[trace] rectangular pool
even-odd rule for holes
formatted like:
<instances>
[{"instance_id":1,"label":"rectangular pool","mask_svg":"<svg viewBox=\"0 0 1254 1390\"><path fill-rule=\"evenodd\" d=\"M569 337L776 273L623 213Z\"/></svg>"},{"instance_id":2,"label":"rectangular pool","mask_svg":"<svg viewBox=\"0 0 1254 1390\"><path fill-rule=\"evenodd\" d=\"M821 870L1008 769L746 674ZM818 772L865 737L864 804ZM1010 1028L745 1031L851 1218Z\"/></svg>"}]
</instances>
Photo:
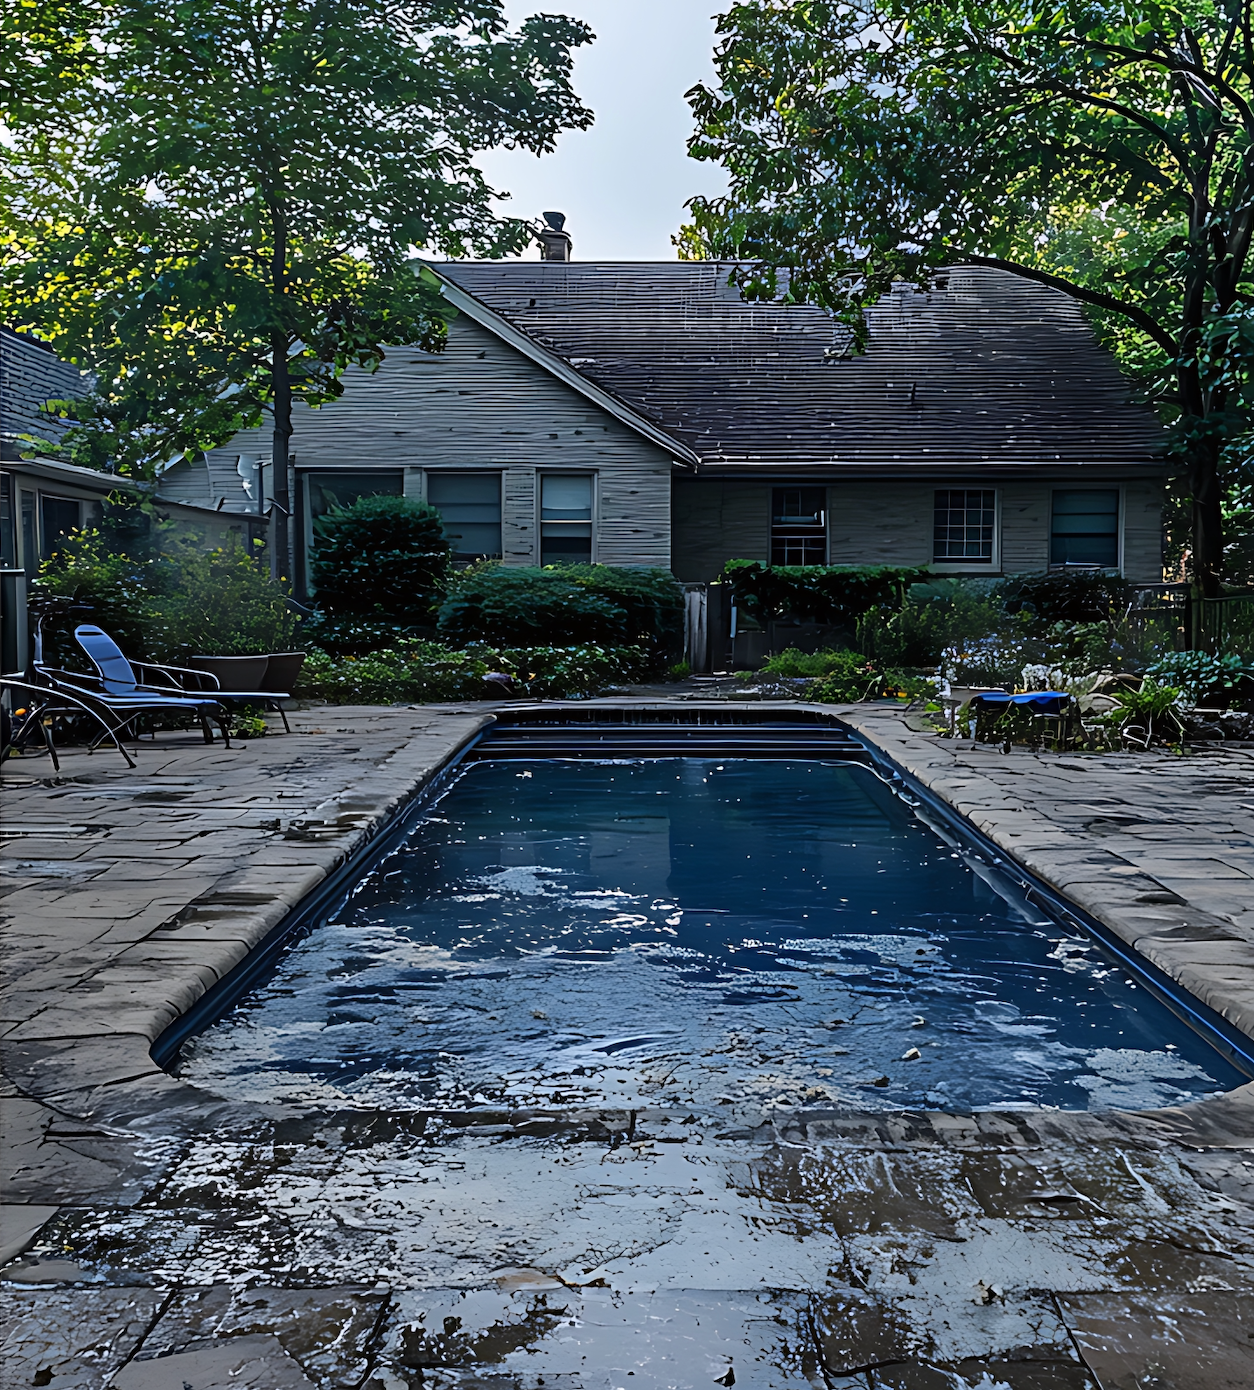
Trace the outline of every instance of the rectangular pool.
<instances>
[{"instance_id":1,"label":"rectangular pool","mask_svg":"<svg viewBox=\"0 0 1254 1390\"><path fill-rule=\"evenodd\" d=\"M229 1097L392 1109L466 1106L682 1108L749 1119L777 1107L1142 1109L1180 1103L1234 1087L1246 1079L1086 939L1068 936L1010 893L1003 897L867 768L852 764L678 757L644 761L484 761L468 765L403 845L361 883L343 910L288 953L274 976L217 1025L185 1047L181 1076Z\"/></svg>"}]
</instances>

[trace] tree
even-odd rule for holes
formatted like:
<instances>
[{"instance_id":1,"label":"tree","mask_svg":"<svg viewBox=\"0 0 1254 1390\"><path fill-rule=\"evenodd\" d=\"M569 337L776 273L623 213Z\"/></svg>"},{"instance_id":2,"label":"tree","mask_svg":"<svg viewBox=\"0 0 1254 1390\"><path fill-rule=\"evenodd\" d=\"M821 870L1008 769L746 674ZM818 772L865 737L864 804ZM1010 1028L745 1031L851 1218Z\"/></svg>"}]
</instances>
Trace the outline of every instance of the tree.
<instances>
[{"instance_id":1,"label":"tree","mask_svg":"<svg viewBox=\"0 0 1254 1390\"><path fill-rule=\"evenodd\" d=\"M681 234L681 255L742 257L757 264L739 272L747 294L774 293L777 270L788 272L788 295L818 302L862 332L861 310L899 277L923 281L942 265L964 262L999 268L1061 291L1080 301L1164 415L1192 497L1193 573L1207 595L1218 594L1223 561L1224 482L1244 461L1252 418L1250 349L1254 344L1249 257L1254 221L1254 37L1249 0L904 0L761 0L734 5L719 22L718 90L698 86L688 94L699 124L690 152L725 164L732 177L727 197L693 199L691 224Z\"/></svg>"},{"instance_id":2,"label":"tree","mask_svg":"<svg viewBox=\"0 0 1254 1390\"><path fill-rule=\"evenodd\" d=\"M171 455L214 445L272 414L276 560L286 567L289 446L293 398L317 405L336 397L345 365L377 366L388 343L441 347L449 313L432 275L415 275L409 258L415 248L454 255L516 251L532 234L526 221L492 213L493 193L472 161L477 152L501 144L550 151L558 131L592 121L570 88L571 49L592 38L586 26L559 16L534 16L510 32L496 0L31 0L8 10L1 26L0 118L7 126L0 222L0 310L97 375L96 395L79 411L82 462L109 454L127 470L148 477Z\"/></svg>"}]
</instances>

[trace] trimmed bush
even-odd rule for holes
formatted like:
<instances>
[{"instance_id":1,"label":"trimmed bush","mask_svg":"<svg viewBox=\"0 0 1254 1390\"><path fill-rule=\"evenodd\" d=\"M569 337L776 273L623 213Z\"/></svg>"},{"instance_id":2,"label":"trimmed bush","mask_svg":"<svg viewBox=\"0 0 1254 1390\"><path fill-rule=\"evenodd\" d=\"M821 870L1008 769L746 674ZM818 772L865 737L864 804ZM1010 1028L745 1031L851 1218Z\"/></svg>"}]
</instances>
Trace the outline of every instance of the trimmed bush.
<instances>
[{"instance_id":1,"label":"trimmed bush","mask_svg":"<svg viewBox=\"0 0 1254 1390\"><path fill-rule=\"evenodd\" d=\"M725 565L724 576L737 606L762 624L788 613L799 619L835 625L850 624L869 609L876 607L898 608L902 603L908 586L927 577L926 569L883 566L769 566L753 560L732 560Z\"/></svg>"},{"instance_id":2,"label":"trimmed bush","mask_svg":"<svg viewBox=\"0 0 1254 1390\"><path fill-rule=\"evenodd\" d=\"M310 569L318 605L336 616L349 615L428 625L448 568L449 550L439 512L427 504L394 495L362 497L348 507L334 507L314 523L315 541Z\"/></svg>"},{"instance_id":3,"label":"trimmed bush","mask_svg":"<svg viewBox=\"0 0 1254 1390\"><path fill-rule=\"evenodd\" d=\"M600 694L617 682L641 679L648 669L648 654L640 648L603 648L587 645L562 648L543 647L494 649L476 644L461 652L434 642L416 642L397 649L383 649L363 657L334 658L319 650L307 658L296 693L340 704L426 703L477 699L500 693L487 689L483 678L490 672L508 673L522 693L538 698L581 698Z\"/></svg>"},{"instance_id":4,"label":"trimmed bush","mask_svg":"<svg viewBox=\"0 0 1254 1390\"><path fill-rule=\"evenodd\" d=\"M454 643L479 642L534 646L591 644L605 647L627 643L629 628L627 610L615 600L575 583L562 568L498 567L480 570L452 590L439 610L439 636Z\"/></svg>"},{"instance_id":5,"label":"trimmed bush","mask_svg":"<svg viewBox=\"0 0 1254 1390\"><path fill-rule=\"evenodd\" d=\"M1104 571L1084 571L1071 573L1012 575L996 585L997 595L1005 611L1010 614L1024 614L1035 627L1044 628L1060 623L1092 623L1106 620L1112 608L1119 605L1125 606L1131 601L1132 585L1116 573Z\"/></svg>"}]
</instances>

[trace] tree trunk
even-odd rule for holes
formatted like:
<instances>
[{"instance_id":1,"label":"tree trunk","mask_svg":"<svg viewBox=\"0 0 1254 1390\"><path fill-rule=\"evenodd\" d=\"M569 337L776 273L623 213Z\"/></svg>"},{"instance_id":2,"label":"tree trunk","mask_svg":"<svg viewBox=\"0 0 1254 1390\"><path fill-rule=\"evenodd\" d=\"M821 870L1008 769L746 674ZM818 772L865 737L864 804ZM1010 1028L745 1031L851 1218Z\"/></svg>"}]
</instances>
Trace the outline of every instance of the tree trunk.
<instances>
[{"instance_id":1,"label":"tree trunk","mask_svg":"<svg viewBox=\"0 0 1254 1390\"><path fill-rule=\"evenodd\" d=\"M288 344L284 335L276 335L272 340L272 403L274 427L272 453L272 494L273 504L270 529L271 573L275 579L291 580L290 567L291 545L291 501L288 485L289 456L290 452L292 392L288 366Z\"/></svg>"},{"instance_id":2,"label":"tree trunk","mask_svg":"<svg viewBox=\"0 0 1254 1390\"><path fill-rule=\"evenodd\" d=\"M1217 444L1212 439L1204 438L1194 443L1188 458L1188 479L1193 502L1193 551L1192 562L1194 577L1204 598L1219 598L1223 561L1222 493L1219 475Z\"/></svg>"}]
</instances>

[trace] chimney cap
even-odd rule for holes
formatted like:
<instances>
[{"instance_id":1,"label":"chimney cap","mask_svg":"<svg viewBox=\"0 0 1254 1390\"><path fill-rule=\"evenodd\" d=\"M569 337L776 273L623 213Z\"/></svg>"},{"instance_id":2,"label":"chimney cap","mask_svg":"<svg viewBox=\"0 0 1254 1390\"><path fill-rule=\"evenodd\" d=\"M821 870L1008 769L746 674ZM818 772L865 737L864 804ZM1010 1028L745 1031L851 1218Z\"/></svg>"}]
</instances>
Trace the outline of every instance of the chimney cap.
<instances>
[{"instance_id":1,"label":"chimney cap","mask_svg":"<svg viewBox=\"0 0 1254 1390\"><path fill-rule=\"evenodd\" d=\"M542 215L544 220L543 224L535 228L533 233L540 246L541 260L565 262L571 260L572 242L570 234L564 230L566 219L565 214L555 211L545 211Z\"/></svg>"}]
</instances>

